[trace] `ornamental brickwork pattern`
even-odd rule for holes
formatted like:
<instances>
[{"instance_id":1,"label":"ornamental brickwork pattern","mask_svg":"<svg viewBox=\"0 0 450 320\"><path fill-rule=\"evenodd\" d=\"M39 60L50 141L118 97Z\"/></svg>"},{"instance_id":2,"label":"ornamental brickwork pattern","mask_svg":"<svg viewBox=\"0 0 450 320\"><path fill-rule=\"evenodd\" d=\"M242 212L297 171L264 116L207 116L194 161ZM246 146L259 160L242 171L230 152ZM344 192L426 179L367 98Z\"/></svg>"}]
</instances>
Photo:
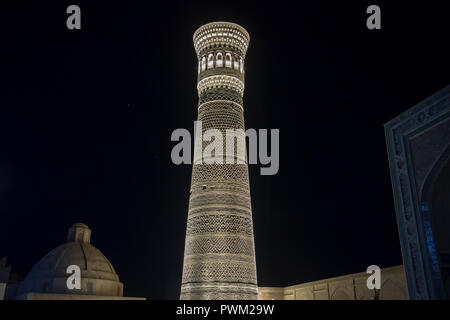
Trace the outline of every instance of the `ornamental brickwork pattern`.
<instances>
[{"instance_id":1,"label":"ornamental brickwork pattern","mask_svg":"<svg viewBox=\"0 0 450 320\"><path fill-rule=\"evenodd\" d=\"M229 299L236 300L257 299L257 281L252 216L247 159L242 159L244 164L237 162L241 150L235 148L235 164L210 164L193 163L189 209L188 213L183 272L180 299ZM224 133L228 129L240 129L245 130L242 97L244 92L244 62L249 40L248 32L237 24L224 22L215 22L200 27L194 34L194 44L198 59L198 82L197 86L199 97L198 120L202 122L202 133L209 129L218 129L224 136L223 146L226 142ZM194 159L198 159L202 155L194 154ZM202 153L207 143L202 142Z\"/></svg>"}]
</instances>

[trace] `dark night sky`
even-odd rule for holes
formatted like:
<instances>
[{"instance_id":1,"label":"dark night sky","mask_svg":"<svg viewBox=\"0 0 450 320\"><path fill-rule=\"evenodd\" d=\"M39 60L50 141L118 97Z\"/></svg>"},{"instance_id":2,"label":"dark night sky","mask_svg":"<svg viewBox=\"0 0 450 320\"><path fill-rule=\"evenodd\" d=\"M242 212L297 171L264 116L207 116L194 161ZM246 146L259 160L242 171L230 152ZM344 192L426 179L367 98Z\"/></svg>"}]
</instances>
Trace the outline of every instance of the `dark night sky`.
<instances>
[{"instance_id":1,"label":"dark night sky","mask_svg":"<svg viewBox=\"0 0 450 320\"><path fill-rule=\"evenodd\" d=\"M250 167L258 279L260 286L291 285L365 270L370 263L384 267L401 264L401 259L383 129L386 122L449 84L450 64L449 21L444 2L378 1L298 1L296 6L278 1L269 4L214 1L193 4L188 2L139 2L59 1L54 5L35 2L2 7L2 53L0 109L0 256L8 255L14 270L24 277L38 259L65 240L68 227L76 221L85 222L93 230L92 243L109 258L125 285L125 294L160 299L178 299L181 278L191 167L172 165L170 133L177 128L193 128L197 104L196 82L197 64L191 34L202 24L217 20L233 21L247 28L251 37L246 63L245 115L247 128L280 128L280 172L275 176L259 176L259 164ZM71 4L79 4L82 11L82 31L69 31L66 27L66 7ZM382 30L370 31L366 28L366 7L371 4L379 4L382 11Z\"/></svg>"}]
</instances>

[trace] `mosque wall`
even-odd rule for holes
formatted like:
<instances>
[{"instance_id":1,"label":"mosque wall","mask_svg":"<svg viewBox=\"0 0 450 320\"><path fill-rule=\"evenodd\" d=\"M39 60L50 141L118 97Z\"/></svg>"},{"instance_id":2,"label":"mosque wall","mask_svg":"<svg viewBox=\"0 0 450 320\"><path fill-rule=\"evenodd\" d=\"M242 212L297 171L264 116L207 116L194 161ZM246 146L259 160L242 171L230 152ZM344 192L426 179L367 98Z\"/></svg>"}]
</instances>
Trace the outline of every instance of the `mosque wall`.
<instances>
[{"instance_id":1,"label":"mosque wall","mask_svg":"<svg viewBox=\"0 0 450 320\"><path fill-rule=\"evenodd\" d=\"M365 272L362 272L316 281L284 287L258 287L258 300L371 300L375 299L375 292L368 289L366 284L369 274ZM404 267L403 265L396 266L381 269L381 286L378 297L381 300L409 300Z\"/></svg>"}]
</instances>

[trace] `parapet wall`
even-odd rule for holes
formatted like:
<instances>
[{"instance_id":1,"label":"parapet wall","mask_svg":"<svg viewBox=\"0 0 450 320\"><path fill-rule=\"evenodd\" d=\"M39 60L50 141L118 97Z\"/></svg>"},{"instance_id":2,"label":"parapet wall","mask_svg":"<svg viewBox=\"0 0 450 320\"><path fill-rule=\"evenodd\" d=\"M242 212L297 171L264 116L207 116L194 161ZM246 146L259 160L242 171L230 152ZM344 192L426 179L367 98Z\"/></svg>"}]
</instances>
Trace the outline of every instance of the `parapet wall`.
<instances>
[{"instance_id":1,"label":"parapet wall","mask_svg":"<svg viewBox=\"0 0 450 320\"><path fill-rule=\"evenodd\" d=\"M367 280L370 275L364 272L320 280L286 287L258 287L258 299L261 300L375 300L375 292L367 288ZM405 274L403 265L381 269L381 288L378 294L380 300L409 300Z\"/></svg>"}]
</instances>

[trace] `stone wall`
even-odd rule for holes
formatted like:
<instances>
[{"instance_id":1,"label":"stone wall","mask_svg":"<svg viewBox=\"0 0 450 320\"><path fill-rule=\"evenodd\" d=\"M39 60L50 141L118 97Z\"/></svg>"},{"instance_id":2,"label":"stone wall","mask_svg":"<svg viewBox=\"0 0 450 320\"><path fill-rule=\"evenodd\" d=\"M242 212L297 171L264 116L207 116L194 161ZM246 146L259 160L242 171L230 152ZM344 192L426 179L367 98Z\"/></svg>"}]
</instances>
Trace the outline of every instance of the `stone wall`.
<instances>
[{"instance_id":1,"label":"stone wall","mask_svg":"<svg viewBox=\"0 0 450 320\"><path fill-rule=\"evenodd\" d=\"M366 284L367 280L370 275L365 272L347 275L316 281L285 287L258 287L258 299L261 300L374 300L374 291L368 289ZM379 300L409 300L405 274L403 265L381 269L381 288L379 292Z\"/></svg>"}]
</instances>

